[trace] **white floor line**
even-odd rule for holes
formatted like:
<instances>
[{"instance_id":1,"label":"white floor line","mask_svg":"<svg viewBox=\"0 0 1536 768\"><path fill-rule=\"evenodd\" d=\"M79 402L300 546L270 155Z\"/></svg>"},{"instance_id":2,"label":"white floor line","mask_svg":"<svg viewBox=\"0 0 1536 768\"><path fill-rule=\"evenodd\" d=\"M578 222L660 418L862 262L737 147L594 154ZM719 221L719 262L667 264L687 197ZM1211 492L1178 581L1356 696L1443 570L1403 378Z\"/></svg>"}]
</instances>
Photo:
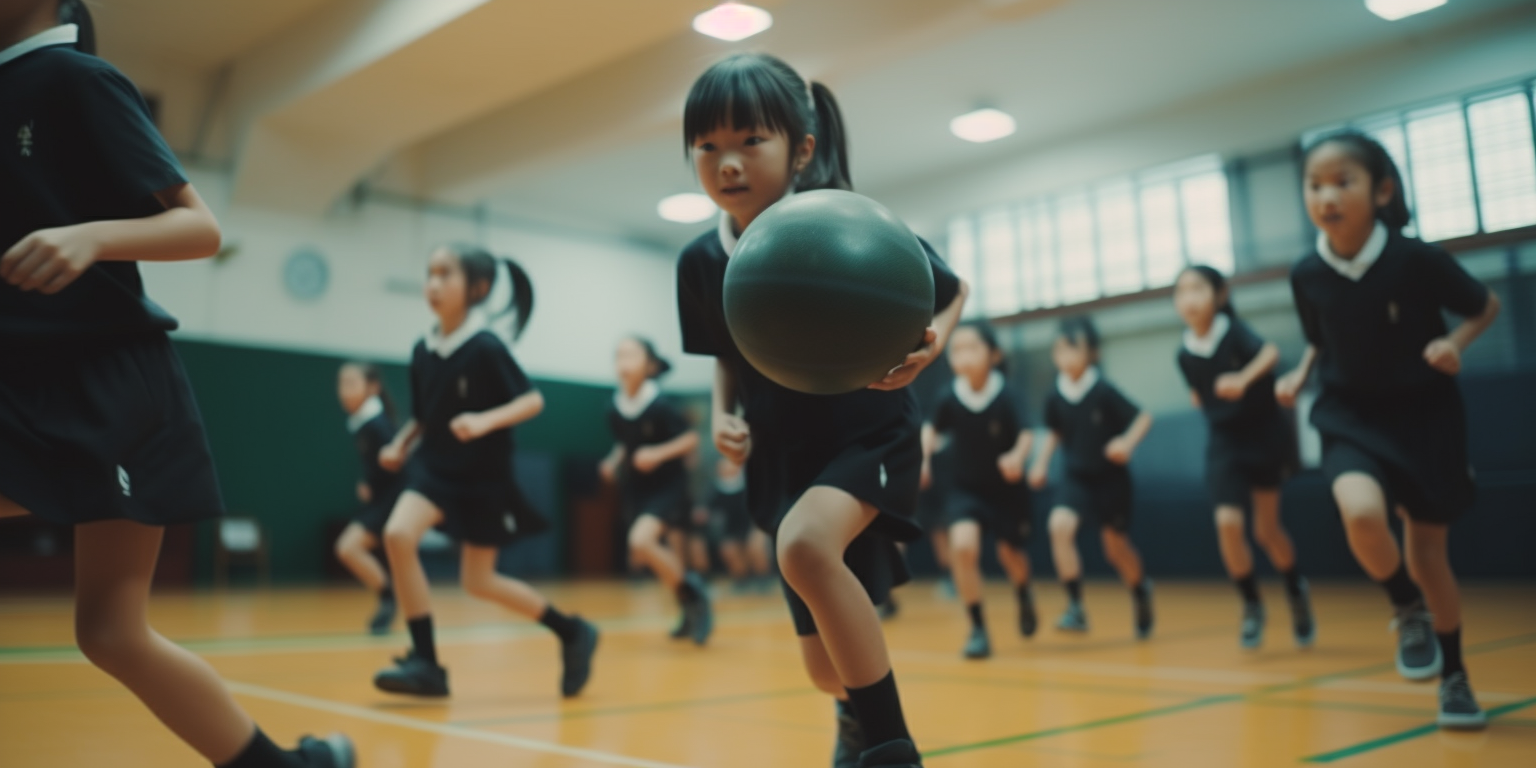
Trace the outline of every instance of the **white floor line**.
<instances>
[{"instance_id":1,"label":"white floor line","mask_svg":"<svg viewBox=\"0 0 1536 768\"><path fill-rule=\"evenodd\" d=\"M227 681L228 688L237 694L413 730L507 746L531 751L576 758L606 765L625 766L629 768L689 768L674 764L648 760L550 742L436 722L432 722L371 709L236 681Z\"/></svg>"}]
</instances>

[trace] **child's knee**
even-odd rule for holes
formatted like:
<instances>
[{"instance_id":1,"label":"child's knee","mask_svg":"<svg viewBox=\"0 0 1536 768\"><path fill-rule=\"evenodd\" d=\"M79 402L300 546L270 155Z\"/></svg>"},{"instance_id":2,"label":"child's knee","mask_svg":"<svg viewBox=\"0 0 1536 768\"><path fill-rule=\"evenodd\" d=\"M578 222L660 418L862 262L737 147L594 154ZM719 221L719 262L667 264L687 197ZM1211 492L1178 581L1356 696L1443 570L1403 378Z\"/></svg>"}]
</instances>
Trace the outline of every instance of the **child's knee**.
<instances>
[{"instance_id":1,"label":"child's knee","mask_svg":"<svg viewBox=\"0 0 1536 768\"><path fill-rule=\"evenodd\" d=\"M777 551L780 569L787 581L794 585L798 583L806 583L816 578L835 559L840 559L840 553L831 553L830 548L810 537L793 534L779 537Z\"/></svg>"},{"instance_id":2,"label":"child's knee","mask_svg":"<svg viewBox=\"0 0 1536 768\"><path fill-rule=\"evenodd\" d=\"M132 628L103 617L77 616L75 627L76 642L81 651L93 665L113 675L116 670L135 663L147 647L148 627Z\"/></svg>"},{"instance_id":3,"label":"child's knee","mask_svg":"<svg viewBox=\"0 0 1536 768\"><path fill-rule=\"evenodd\" d=\"M1077 530L1079 522L1076 514L1062 510L1056 510L1051 513L1048 523L1048 527L1051 537L1059 539L1073 537Z\"/></svg>"},{"instance_id":4,"label":"child's knee","mask_svg":"<svg viewBox=\"0 0 1536 768\"><path fill-rule=\"evenodd\" d=\"M1244 517L1242 511L1235 507L1223 506L1217 508L1215 514L1215 522L1220 531L1227 534L1240 533L1244 530Z\"/></svg>"}]
</instances>

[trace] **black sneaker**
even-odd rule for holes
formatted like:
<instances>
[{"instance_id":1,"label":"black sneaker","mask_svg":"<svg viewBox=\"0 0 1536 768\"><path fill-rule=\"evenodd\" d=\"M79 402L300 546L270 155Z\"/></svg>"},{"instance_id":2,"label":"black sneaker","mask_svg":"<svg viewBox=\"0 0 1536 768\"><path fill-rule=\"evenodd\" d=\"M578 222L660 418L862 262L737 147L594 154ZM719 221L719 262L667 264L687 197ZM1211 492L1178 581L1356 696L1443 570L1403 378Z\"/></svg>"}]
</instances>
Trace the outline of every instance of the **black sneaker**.
<instances>
[{"instance_id":1,"label":"black sneaker","mask_svg":"<svg viewBox=\"0 0 1536 768\"><path fill-rule=\"evenodd\" d=\"M1080 602L1073 601L1069 603L1056 625L1059 631L1082 633L1088 631L1089 626L1085 611Z\"/></svg>"},{"instance_id":2,"label":"black sneaker","mask_svg":"<svg viewBox=\"0 0 1536 768\"><path fill-rule=\"evenodd\" d=\"M888 597L886 601L876 606L879 618L883 621L888 621L895 618L900 613L900 607L894 597Z\"/></svg>"},{"instance_id":3,"label":"black sneaker","mask_svg":"<svg viewBox=\"0 0 1536 768\"><path fill-rule=\"evenodd\" d=\"M688 637L697 645L701 646L706 644L713 630L713 615L711 601L704 580L696 573L689 573L684 578L694 590L694 597L684 602L684 621L689 631Z\"/></svg>"},{"instance_id":4,"label":"black sneaker","mask_svg":"<svg viewBox=\"0 0 1536 768\"><path fill-rule=\"evenodd\" d=\"M1137 639L1148 639L1152 633L1155 622L1153 607L1153 585L1151 579L1144 579L1142 583L1142 589L1133 593L1134 613L1134 631Z\"/></svg>"},{"instance_id":5,"label":"black sneaker","mask_svg":"<svg viewBox=\"0 0 1536 768\"><path fill-rule=\"evenodd\" d=\"M668 636L674 640L680 640L689 639L693 633L693 629L689 613L685 605L682 614L679 618L678 622Z\"/></svg>"},{"instance_id":6,"label":"black sneaker","mask_svg":"<svg viewBox=\"0 0 1536 768\"><path fill-rule=\"evenodd\" d=\"M1019 630L1021 635L1027 638L1033 636L1038 630L1038 616L1032 598L1032 593L1026 588L1018 594L1019 612Z\"/></svg>"},{"instance_id":7,"label":"black sneaker","mask_svg":"<svg viewBox=\"0 0 1536 768\"><path fill-rule=\"evenodd\" d=\"M1242 648L1250 650L1258 649L1262 643L1263 633L1266 621L1265 611L1262 603L1245 601L1243 611L1240 634L1240 643Z\"/></svg>"},{"instance_id":8,"label":"black sneaker","mask_svg":"<svg viewBox=\"0 0 1536 768\"><path fill-rule=\"evenodd\" d=\"M853 713L851 705L847 702L837 701L836 706L838 732L832 763L833 768L858 768L860 756L866 748L866 742L861 725Z\"/></svg>"},{"instance_id":9,"label":"black sneaker","mask_svg":"<svg viewBox=\"0 0 1536 768\"><path fill-rule=\"evenodd\" d=\"M974 660L987 658L991 656L990 640L985 629L981 627L973 627L963 650L963 658Z\"/></svg>"},{"instance_id":10,"label":"black sneaker","mask_svg":"<svg viewBox=\"0 0 1536 768\"><path fill-rule=\"evenodd\" d=\"M913 743L908 740L898 740L885 743L864 752L857 763L858 768L922 768L921 758Z\"/></svg>"},{"instance_id":11,"label":"black sneaker","mask_svg":"<svg viewBox=\"0 0 1536 768\"><path fill-rule=\"evenodd\" d=\"M1480 708L1471 689L1466 671L1458 671L1450 674L1442 680L1439 692L1440 707L1437 722L1440 727L1451 729L1481 729L1487 726L1487 716Z\"/></svg>"},{"instance_id":12,"label":"black sneaker","mask_svg":"<svg viewBox=\"0 0 1536 768\"><path fill-rule=\"evenodd\" d=\"M1300 579L1297 592L1288 596L1292 619L1294 636L1297 646L1301 648L1309 648L1314 644L1316 637L1316 628L1310 600L1310 585L1305 579Z\"/></svg>"},{"instance_id":13,"label":"black sneaker","mask_svg":"<svg viewBox=\"0 0 1536 768\"><path fill-rule=\"evenodd\" d=\"M599 640L600 634L596 626L578 616L572 616L573 620L579 625L576 636L570 642L562 641L561 651L563 667L560 689L563 697L569 698L578 695L588 682L591 674L592 662Z\"/></svg>"},{"instance_id":14,"label":"black sneaker","mask_svg":"<svg viewBox=\"0 0 1536 768\"><path fill-rule=\"evenodd\" d=\"M1437 639L1434 634L1431 615L1420 601L1399 609L1391 625L1398 632L1398 649L1396 662L1398 673L1410 681L1420 681L1432 679L1440 675L1443 665L1443 658Z\"/></svg>"},{"instance_id":15,"label":"black sneaker","mask_svg":"<svg viewBox=\"0 0 1536 768\"><path fill-rule=\"evenodd\" d=\"M369 630L371 635L385 635L389 633L397 612L397 604L392 591L381 594L376 612L369 622Z\"/></svg>"},{"instance_id":16,"label":"black sneaker","mask_svg":"<svg viewBox=\"0 0 1536 768\"><path fill-rule=\"evenodd\" d=\"M382 691L427 697L444 697L449 695L446 668L419 656L412 650L405 656L394 659L395 666L381 671L375 675L374 682L375 687Z\"/></svg>"},{"instance_id":17,"label":"black sneaker","mask_svg":"<svg viewBox=\"0 0 1536 768\"><path fill-rule=\"evenodd\" d=\"M355 750L351 741L347 736L337 733L322 739L306 735L300 738L297 748L289 753L301 764L307 768L355 768Z\"/></svg>"}]
</instances>

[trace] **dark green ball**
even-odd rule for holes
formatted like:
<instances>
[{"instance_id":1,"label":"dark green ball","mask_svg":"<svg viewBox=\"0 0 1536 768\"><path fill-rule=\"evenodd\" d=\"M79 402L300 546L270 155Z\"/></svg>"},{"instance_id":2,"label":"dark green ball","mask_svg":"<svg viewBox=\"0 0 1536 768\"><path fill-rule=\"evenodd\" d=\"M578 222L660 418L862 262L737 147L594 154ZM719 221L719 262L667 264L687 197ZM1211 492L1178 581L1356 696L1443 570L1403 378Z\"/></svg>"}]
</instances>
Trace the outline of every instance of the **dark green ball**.
<instances>
[{"instance_id":1,"label":"dark green ball","mask_svg":"<svg viewBox=\"0 0 1536 768\"><path fill-rule=\"evenodd\" d=\"M787 388L813 394L838 394L861 389L885 376L919 346L933 317L935 289L927 254L916 236L885 207L862 195L840 190L819 190L794 195L762 212L742 234L726 270L723 295L725 318L733 339L747 361L766 377Z\"/></svg>"}]
</instances>

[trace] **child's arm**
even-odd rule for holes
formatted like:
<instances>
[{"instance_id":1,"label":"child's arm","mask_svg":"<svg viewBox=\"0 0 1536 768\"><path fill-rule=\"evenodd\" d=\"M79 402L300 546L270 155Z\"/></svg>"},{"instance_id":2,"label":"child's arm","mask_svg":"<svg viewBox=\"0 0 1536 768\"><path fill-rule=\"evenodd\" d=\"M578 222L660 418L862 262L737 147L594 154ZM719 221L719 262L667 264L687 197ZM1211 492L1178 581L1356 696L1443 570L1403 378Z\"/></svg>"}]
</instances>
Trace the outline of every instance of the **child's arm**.
<instances>
[{"instance_id":1,"label":"child's arm","mask_svg":"<svg viewBox=\"0 0 1536 768\"><path fill-rule=\"evenodd\" d=\"M1496 294L1489 291L1484 309L1479 315L1467 318L1446 336L1431 341L1424 351L1424 357L1427 363L1436 369L1448 375L1456 375L1460 369L1460 355L1479 335L1491 325L1501 311L1501 304Z\"/></svg>"},{"instance_id":2,"label":"child's arm","mask_svg":"<svg viewBox=\"0 0 1536 768\"><path fill-rule=\"evenodd\" d=\"M659 444L641 447L636 450L632 459L632 465L641 473L649 473L669 461L686 456L696 449L699 441L697 433L690 429L667 441Z\"/></svg>"},{"instance_id":3,"label":"child's arm","mask_svg":"<svg viewBox=\"0 0 1536 768\"><path fill-rule=\"evenodd\" d=\"M1152 417L1149 412L1143 410L1138 415L1127 430L1107 443L1105 450L1106 457L1118 464L1128 464L1134 451L1149 431L1153 421Z\"/></svg>"},{"instance_id":4,"label":"child's arm","mask_svg":"<svg viewBox=\"0 0 1536 768\"><path fill-rule=\"evenodd\" d=\"M712 414L711 425L713 441L720 453L737 464L744 464L750 454L751 448L750 425L736 413L738 401L736 376L726 363L717 359L714 387L712 393Z\"/></svg>"},{"instance_id":5,"label":"child's arm","mask_svg":"<svg viewBox=\"0 0 1536 768\"><path fill-rule=\"evenodd\" d=\"M1276 398L1280 405L1287 408L1294 407L1297 396L1309 376L1317 355L1317 348L1310 343L1306 348L1297 366L1291 371L1278 379L1276 383Z\"/></svg>"},{"instance_id":6,"label":"child's arm","mask_svg":"<svg viewBox=\"0 0 1536 768\"><path fill-rule=\"evenodd\" d=\"M1253 382L1273 369L1279 361L1279 348L1273 343L1266 343L1252 361L1240 371L1223 374L1215 380L1215 394L1220 398L1233 401L1242 399L1248 388Z\"/></svg>"},{"instance_id":7,"label":"child's arm","mask_svg":"<svg viewBox=\"0 0 1536 768\"><path fill-rule=\"evenodd\" d=\"M938 433L932 423L924 423L921 430L920 439L922 458L920 473L920 489L926 490L931 484L931 458L937 445Z\"/></svg>"},{"instance_id":8,"label":"child's arm","mask_svg":"<svg viewBox=\"0 0 1536 768\"><path fill-rule=\"evenodd\" d=\"M618 468L624 456L624 447L622 443L616 442L611 450L599 463L599 473L604 482L612 483L616 479Z\"/></svg>"},{"instance_id":9,"label":"child's arm","mask_svg":"<svg viewBox=\"0 0 1536 768\"><path fill-rule=\"evenodd\" d=\"M1033 442L1033 431L1028 429L1023 429L1019 433L1014 445L1010 450L999 456L998 463L999 471L1007 483L1014 484L1020 482L1023 478L1026 461Z\"/></svg>"},{"instance_id":10,"label":"child's arm","mask_svg":"<svg viewBox=\"0 0 1536 768\"><path fill-rule=\"evenodd\" d=\"M411 419L397 433L393 439L380 450L379 461L381 467L390 472L398 472L404 464L406 457L420 435L420 427L416 419Z\"/></svg>"},{"instance_id":11,"label":"child's arm","mask_svg":"<svg viewBox=\"0 0 1536 768\"><path fill-rule=\"evenodd\" d=\"M473 412L459 414L449 424L451 430L461 442L470 442L494 431L510 428L534 418L543 410L546 401L538 390L531 390L498 407L477 413Z\"/></svg>"},{"instance_id":12,"label":"child's arm","mask_svg":"<svg viewBox=\"0 0 1536 768\"><path fill-rule=\"evenodd\" d=\"M921 371L938 358L944 349L951 334L958 324L969 289L965 281L960 279L956 296L947 307L934 317L933 324L925 333L922 347L907 356L902 364L879 381L868 386L872 389L883 390L895 390L906 386L912 382Z\"/></svg>"},{"instance_id":13,"label":"child's arm","mask_svg":"<svg viewBox=\"0 0 1536 768\"><path fill-rule=\"evenodd\" d=\"M182 184L157 193L156 197L167 209L162 213L139 219L97 221L36 231L11 246L0 258L0 278L22 290L53 294L68 286L97 261L176 261L203 258L215 254L220 247L221 237L216 219L191 184Z\"/></svg>"},{"instance_id":14,"label":"child's arm","mask_svg":"<svg viewBox=\"0 0 1536 768\"><path fill-rule=\"evenodd\" d=\"M1029 473L1028 481L1030 486L1037 490L1045 487L1048 477L1049 466L1060 440L1059 436L1055 430L1048 430L1041 442L1033 465Z\"/></svg>"}]
</instances>

